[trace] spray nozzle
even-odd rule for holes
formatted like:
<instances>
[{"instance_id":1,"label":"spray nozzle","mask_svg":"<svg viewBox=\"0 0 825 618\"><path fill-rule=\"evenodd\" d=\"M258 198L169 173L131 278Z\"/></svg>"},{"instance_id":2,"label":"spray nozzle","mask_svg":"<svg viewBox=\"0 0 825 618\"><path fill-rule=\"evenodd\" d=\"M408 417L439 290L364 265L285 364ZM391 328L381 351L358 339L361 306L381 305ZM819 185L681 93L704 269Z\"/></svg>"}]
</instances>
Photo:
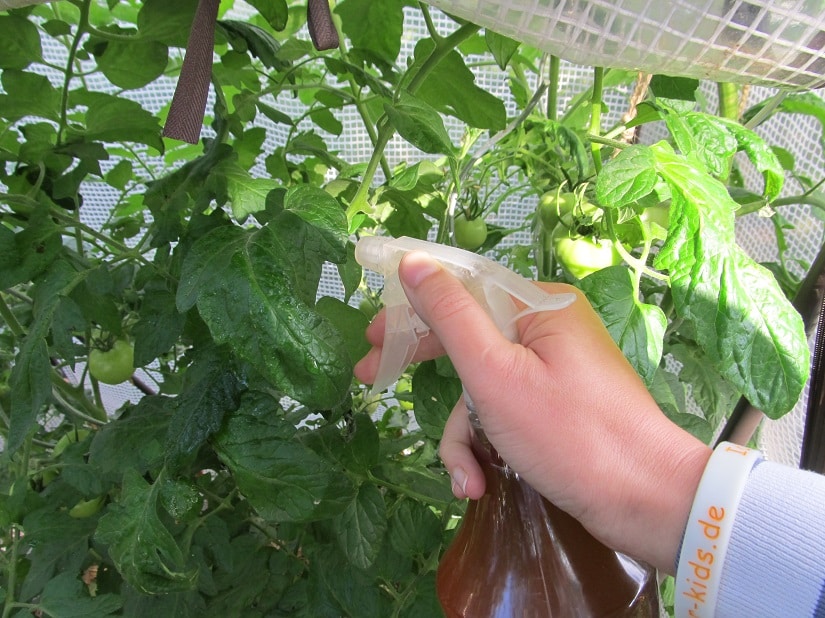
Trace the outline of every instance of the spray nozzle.
<instances>
[{"instance_id":1,"label":"spray nozzle","mask_svg":"<svg viewBox=\"0 0 825 618\"><path fill-rule=\"evenodd\" d=\"M364 267L384 275L383 301L386 308L386 322L384 344L378 371L372 388L372 392L381 392L396 381L411 361L421 339L429 332L429 328L414 312L405 295L398 276L398 266L403 256L410 251L425 251L460 280L491 317L499 329L511 340L516 340L516 321L526 315L542 311L564 309L576 299L574 293L548 294L528 280L494 261L474 253L457 248L412 238L364 237L356 244L355 259ZM514 296L527 307L519 311L513 300Z\"/></svg>"}]
</instances>

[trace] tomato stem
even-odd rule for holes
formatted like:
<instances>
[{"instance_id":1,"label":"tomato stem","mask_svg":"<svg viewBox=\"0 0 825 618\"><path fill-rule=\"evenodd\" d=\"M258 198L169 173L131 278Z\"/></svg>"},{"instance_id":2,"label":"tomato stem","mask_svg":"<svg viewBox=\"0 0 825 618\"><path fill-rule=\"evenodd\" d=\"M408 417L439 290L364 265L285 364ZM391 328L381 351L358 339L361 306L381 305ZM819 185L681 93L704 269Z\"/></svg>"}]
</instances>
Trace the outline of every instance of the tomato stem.
<instances>
[{"instance_id":1,"label":"tomato stem","mask_svg":"<svg viewBox=\"0 0 825 618\"><path fill-rule=\"evenodd\" d=\"M591 119L589 129L589 133L597 136L601 134L601 114L603 89L604 67L594 67L594 78L592 90L591 107ZM600 147L597 142L591 140L591 151L595 168L597 173L601 172L602 164Z\"/></svg>"}]
</instances>

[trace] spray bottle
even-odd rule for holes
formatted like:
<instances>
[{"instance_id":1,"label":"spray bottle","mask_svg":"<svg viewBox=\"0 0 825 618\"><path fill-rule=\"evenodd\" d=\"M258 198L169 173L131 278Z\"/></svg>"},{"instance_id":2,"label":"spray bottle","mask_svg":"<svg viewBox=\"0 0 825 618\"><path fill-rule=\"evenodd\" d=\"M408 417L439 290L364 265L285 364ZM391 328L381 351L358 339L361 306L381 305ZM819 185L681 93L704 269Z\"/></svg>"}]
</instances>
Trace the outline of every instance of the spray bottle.
<instances>
[{"instance_id":1,"label":"spray bottle","mask_svg":"<svg viewBox=\"0 0 825 618\"><path fill-rule=\"evenodd\" d=\"M506 465L484 435L472 402L465 391L465 398L474 432L473 450L486 476L487 493L478 500L470 502L456 535L439 563L437 582L438 597L448 618L533 618L584 617L651 618L659 616L657 580L654 569L610 549L595 539L574 519L550 503ZM574 294L549 294L501 264L461 249L410 238L364 237L356 246L355 259L363 266L384 275L383 299L386 309L386 329L381 360L372 391L380 392L396 381L412 359L419 342L430 330L409 305L398 276L398 266L405 253L417 250L426 252L459 279L510 341L516 341L518 319L530 313L567 308L575 299ZM519 311L512 297L522 302L526 308Z\"/></svg>"}]
</instances>

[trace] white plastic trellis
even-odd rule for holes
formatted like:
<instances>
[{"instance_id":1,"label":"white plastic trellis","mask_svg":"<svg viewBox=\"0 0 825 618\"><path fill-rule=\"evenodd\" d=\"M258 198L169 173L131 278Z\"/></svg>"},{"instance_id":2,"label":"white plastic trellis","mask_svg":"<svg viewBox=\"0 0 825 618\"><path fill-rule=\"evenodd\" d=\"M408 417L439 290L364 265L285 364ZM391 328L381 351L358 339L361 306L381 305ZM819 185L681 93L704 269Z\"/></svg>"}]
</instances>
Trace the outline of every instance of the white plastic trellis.
<instances>
[{"instance_id":1,"label":"white plastic trellis","mask_svg":"<svg viewBox=\"0 0 825 618\"><path fill-rule=\"evenodd\" d=\"M431 4L456 15L579 64L640 70L648 72L736 82L811 88L822 84L825 70L825 5L819 0L427 0Z\"/></svg>"},{"instance_id":2,"label":"white plastic trellis","mask_svg":"<svg viewBox=\"0 0 825 618\"><path fill-rule=\"evenodd\" d=\"M645 21L662 12L666 1L620 0L613 2L605 0L524 0L544 15L554 10L564 17L579 8L578 31L569 26L565 31L569 40L583 40L603 51L611 49L606 41L601 47L586 34L584 18L597 24L601 20L616 33L620 17L627 19L628 11L648 11ZM759 132L771 143L787 149L796 157L800 173L816 179L825 174L821 127L809 116L778 115L759 128ZM761 446L772 459L793 465L798 461L807 392L797 409L781 420L767 423L761 435ZM823 224L812 216L808 206L783 207L783 214L797 227L788 233L790 252L794 258L811 262L823 237ZM346 108L334 112L347 129L340 138L325 137L346 161L356 162L368 160L373 148L355 111ZM775 245L771 223L754 215L737 221L737 238L742 245L756 260L773 260ZM574 47L565 47L557 53L563 58L559 97L561 106L589 86L592 75L590 58L576 60ZM88 182L83 190L84 200L80 215L85 223L99 227L107 220L118 194L104 183ZM175 80L163 78L138 91L129 91L122 94L139 102L149 111L156 112L170 103L175 85ZM479 85L507 102L509 112L515 110L504 75L494 66L480 63L476 73ZM411 55L415 42L426 35L426 27L418 12L409 10L405 13L405 32L399 64ZM535 206L535 200L510 200L503 205L496 222L507 227L516 227ZM672 2L687 10L694 6L715 8L711 15L719 15L718 7L728 6L731 11L764 10L765 0L746 3L739 0L723 0L691 2ZM264 176L263 157L286 139L283 125L275 125L259 114L256 123L268 131L261 162L253 171ZM138 401L142 395L132 386L104 387L107 408L111 413L127 400ZM395 137L388 146L387 156L391 165L401 161L413 161L424 156L401 139ZM605 102L610 111L605 123L616 121L625 111L629 92L625 90L607 91ZM481 11L481 0L432 0L433 4L445 2L451 13L459 14L463 10ZM284 97L267 102L295 118L306 110L297 99ZM320 286L320 293L340 297L343 292L334 269L329 269ZM44 39L44 57L55 64L65 63L65 48L55 47L50 39ZM800 12L815 1L779 0L771 4L781 7L784 15L796 7ZM436 27L446 34L456 26L451 18L439 11L432 11ZM249 16L255 11L241 0L237 0L229 16L239 20ZM768 87L753 87L749 94L749 103L756 103L776 92ZM644 127L642 141L653 142L662 137L654 128ZM94 90L114 90L103 77L88 86ZM460 124L446 119L447 125L455 139L460 138ZM526 233L510 236L507 242L528 243L530 237ZM752 172L746 177L753 188L761 187L759 173ZM704 90L710 106L715 104L715 90L710 84ZM799 187L789 177L784 194L798 193ZM25 0L0 0L0 9L12 4L32 3ZM163 161L148 158L146 163L159 169ZM617 17L604 21L607 10L618 11ZM483 0L488 13L496 0ZM660 63L652 70L665 73L665 63ZM691 32L698 33L698 25Z\"/></svg>"}]
</instances>

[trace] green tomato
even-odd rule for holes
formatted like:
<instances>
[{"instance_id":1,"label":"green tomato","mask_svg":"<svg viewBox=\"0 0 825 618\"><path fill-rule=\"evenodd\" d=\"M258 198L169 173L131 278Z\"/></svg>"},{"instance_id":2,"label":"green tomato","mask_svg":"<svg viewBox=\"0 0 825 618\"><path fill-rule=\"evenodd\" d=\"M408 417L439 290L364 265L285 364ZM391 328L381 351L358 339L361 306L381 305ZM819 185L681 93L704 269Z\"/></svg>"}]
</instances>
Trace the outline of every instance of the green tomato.
<instances>
[{"instance_id":1,"label":"green tomato","mask_svg":"<svg viewBox=\"0 0 825 618\"><path fill-rule=\"evenodd\" d=\"M552 190L544 193L539 199L538 210L540 220L544 229L550 231L554 229L562 217L573 211L576 205L577 197L573 192L562 192L558 190Z\"/></svg>"},{"instance_id":2,"label":"green tomato","mask_svg":"<svg viewBox=\"0 0 825 618\"><path fill-rule=\"evenodd\" d=\"M87 500L83 500L79 501L69 510L68 514L73 518L82 519L90 517L100 511L105 501L105 495Z\"/></svg>"},{"instance_id":3,"label":"green tomato","mask_svg":"<svg viewBox=\"0 0 825 618\"><path fill-rule=\"evenodd\" d=\"M57 457L71 444L77 442L82 442L90 433L90 431L86 429L71 429L58 439L54 447L52 453L52 457Z\"/></svg>"},{"instance_id":4,"label":"green tomato","mask_svg":"<svg viewBox=\"0 0 825 618\"><path fill-rule=\"evenodd\" d=\"M595 239L591 237L576 235L559 225L554 232L552 240L554 256L565 272L577 279L581 279L599 270L622 263L622 258L609 239Z\"/></svg>"},{"instance_id":5,"label":"green tomato","mask_svg":"<svg viewBox=\"0 0 825 618\"><path fill-rule=\"evenodd\" d=\"M93 349L89 355L89 371L94 378L101 382L114 385L119 384L129 379L134 372L134 350L132 344L125 340L117 340L110 350Z\"/></svg>"},{"instance_id":6,"label":"green tomato","mask_svg":"<svg viewBox=\"0 0 825 618\"><path fill-rule=\"evenodd\" d=\"M455 218L455 237L457 245L465 250L474 251L481 247L484 243L487 237L487 224L482 218L468 219L462 214Z\"/></svg>"}]
</instances>

